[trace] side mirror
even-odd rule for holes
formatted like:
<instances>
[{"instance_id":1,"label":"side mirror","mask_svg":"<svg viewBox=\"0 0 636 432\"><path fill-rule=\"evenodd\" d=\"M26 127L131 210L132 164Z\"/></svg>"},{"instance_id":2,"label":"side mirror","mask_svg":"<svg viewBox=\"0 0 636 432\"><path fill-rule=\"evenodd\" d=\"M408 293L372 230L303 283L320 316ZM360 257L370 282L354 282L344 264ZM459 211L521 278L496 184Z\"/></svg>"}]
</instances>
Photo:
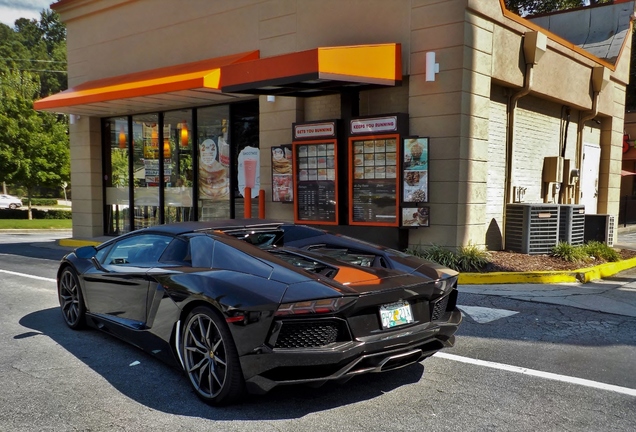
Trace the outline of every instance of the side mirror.
<instances>
[{"instance_id":1,"label":"side mirror","mask_svg":"<svg viewBox=\"0 0 636 432\"><path fill-rule=\"evenodd\" d=\"M89 259L95 256L97 251L96 250L95 246L83 246L81 247L80 247L75 250L75 254L78 258L85 259Z\"/></svg>"}]
</instances>

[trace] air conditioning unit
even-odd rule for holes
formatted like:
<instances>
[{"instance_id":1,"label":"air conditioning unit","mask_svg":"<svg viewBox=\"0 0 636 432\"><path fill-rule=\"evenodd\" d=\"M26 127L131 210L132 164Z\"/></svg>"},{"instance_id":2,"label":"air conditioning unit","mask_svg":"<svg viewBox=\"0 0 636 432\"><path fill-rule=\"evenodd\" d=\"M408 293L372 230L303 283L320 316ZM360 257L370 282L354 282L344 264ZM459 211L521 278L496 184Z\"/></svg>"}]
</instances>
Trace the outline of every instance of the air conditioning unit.
<instances>
[{"instance_id":1,"label":"air conditioning unit","mask_svg":"<svg viewBox=\"0 0 636 432\"><path fill-rule=\"evenodd\" d=\"M559 232L558 241L567 243L571 245L581 245L584 243L585 223L585 206L578 204L563 204L559 206Z\"/></svg>"},{"instance_id":2,"label":"air conditioning unit","mask_svg":"<svg viewBox=\"0 0 636 432\"><path fill-rule=\"evenodd\" d=\"M516 204L506 204L505 241L505 249L513 251L532 255L543 254L549 254L558 241L559 235L559 204L524 203Z\"/></svg>"},{"instance_id":3,"label":"air conditioning unit","mask_svg":"<svg viewBox=\"0 0 636 432\"><path fill-rule=\"evenodd\" d=\"M615 231L615 216L606 214L585 214L584 242L595 241L602 242L613 248L614 233Z\"/></svg>"}]
</instances>

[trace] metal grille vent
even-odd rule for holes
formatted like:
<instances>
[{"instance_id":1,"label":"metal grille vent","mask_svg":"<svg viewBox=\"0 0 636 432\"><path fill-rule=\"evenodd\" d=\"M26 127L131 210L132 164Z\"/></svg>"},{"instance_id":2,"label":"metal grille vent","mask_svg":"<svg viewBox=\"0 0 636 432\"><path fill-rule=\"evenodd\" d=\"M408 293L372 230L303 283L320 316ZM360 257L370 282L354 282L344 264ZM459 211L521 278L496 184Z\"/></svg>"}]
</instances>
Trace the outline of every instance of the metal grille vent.
<instances>
[{"instance_id":1,"label":"metal grille vent","mask_svg":"<svg viewBox=\"0 0 636 432\"><path fill-rule=\"evenodd\" d=\"M431 316L431 321L439 320L446 311L448 303L449 297L450 296L445 296L435 302L433 308Z\"/></svg>"},{"instance_id":2,"label":"metal grille vent","mask_svg":"<svg viewBox=\"0 0 636 432\"><path fill-rule=\"evenodd\" d=\"M281 329L275 344L275 348L302 348L323 346L337 341L340 327L338 322L327 321L306 323L284 322Z\"/></svg>"},{"instance_id":3,"label":"metal grille vent","mask_svg":"<svg viewBox=\"0 0 636 432\"><path fill-rule=\"evenodd\" d=\"M559 236L559 204L525 204L507 204L506 209L505 238L505 249L513 251L528 254L548 254L557 243Z\"/></svg>"},{"instance_id":4,"label":"metal grille vent","mask_svg":"<svg viewBox=\"0 0 636 432\"><path fill-rule=\"evenodd\" d=\"M581 245L584 243L585 221L585 205L569 204L559 205L559 242L564 242L573 245Z\"/></svg>"},{"instance_id":5,"label":"metal grille vent","mask_svg":"<svg viewBox=\"0 0 636 432\"><path fill-rule=\"evenodd\" d=\"M608 246L613 247L613 243L615 232L615 228L616 224L614 215L602 214L586 214L585 219L584 238L585 242L594 241L605 242Z\"/></svg>"}]
</instances>

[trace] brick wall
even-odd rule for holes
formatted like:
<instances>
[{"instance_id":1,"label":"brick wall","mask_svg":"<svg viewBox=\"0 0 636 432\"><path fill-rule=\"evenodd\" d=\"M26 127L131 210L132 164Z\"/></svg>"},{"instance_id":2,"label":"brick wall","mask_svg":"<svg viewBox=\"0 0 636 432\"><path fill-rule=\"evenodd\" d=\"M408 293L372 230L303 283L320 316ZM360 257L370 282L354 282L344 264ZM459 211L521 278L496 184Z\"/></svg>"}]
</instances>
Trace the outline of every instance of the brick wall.
<instances>
[{"instance_id":1,"label":"brick wall","mask_svg":"<svg viewBox=\"0 0 636 432\"><path fill-rule=\"evenodd\" d=\"M512 186L526 187L525 202L535 203L544 202L542 174L544 157L561 155L561 143L565 136L566 124L566 117L565 108L560 104L529 96L523 98L519 101L516 114L514 152L513 159ZM570 115L570 121L567 127L567 140L565 158L574 161L576 152L577 125L579 112L572 109Z\"/></svg>"}]
</instances>

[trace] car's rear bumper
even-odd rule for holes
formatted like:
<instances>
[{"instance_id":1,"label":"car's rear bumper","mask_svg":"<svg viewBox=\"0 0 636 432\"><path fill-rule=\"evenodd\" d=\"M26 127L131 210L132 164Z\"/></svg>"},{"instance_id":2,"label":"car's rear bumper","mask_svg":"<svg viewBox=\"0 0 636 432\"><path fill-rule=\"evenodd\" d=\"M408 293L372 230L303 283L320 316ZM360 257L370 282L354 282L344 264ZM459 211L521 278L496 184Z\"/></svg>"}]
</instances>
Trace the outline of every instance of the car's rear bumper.
<instances>
[{"instance_id":1,"label":"car's rear bumper","mask_svg":"<svg viewBox=\"0 0 636 432\"><path fill-rule=\"evenodd\" d=\"M454 335L461 321L461 312L455 308L444 322L429 322L401 328L379 335L358 340L333 344L325 348L279 349L269 350L241 357L241 364L246 381L248 390L253 393L264 393L279 385L307 383L321 384L331 380L347 380L354 376L367 373L386 371L399 368L422 360L443 348L452 346L455 340Z\"/></svg>"}]
</instances>

